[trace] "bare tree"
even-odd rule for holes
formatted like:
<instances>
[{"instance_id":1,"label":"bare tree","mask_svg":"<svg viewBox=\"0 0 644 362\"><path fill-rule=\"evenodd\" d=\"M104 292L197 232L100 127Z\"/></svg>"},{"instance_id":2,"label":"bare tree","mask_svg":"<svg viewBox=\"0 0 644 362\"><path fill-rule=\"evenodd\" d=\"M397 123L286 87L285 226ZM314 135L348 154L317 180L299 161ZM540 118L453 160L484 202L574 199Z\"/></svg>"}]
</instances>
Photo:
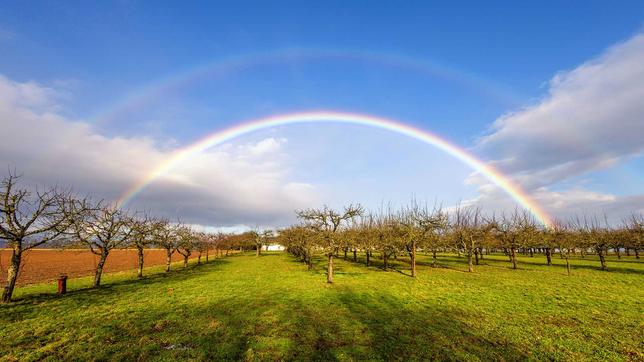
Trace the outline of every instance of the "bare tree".
<instances>
[{"instance_id":1,"label":"bare tree","mask_svg":"<svg viewBox=\"0 0 644 362\"><path fill-rule=\"evenodd\" d=\"M371 256L373 252L378 245L378 236L376 232L377 221L375 214L369 214L368 216L361 218L361 222L358 228L357 239L358 237L358 245L364 250L366 259L365 262L367 267L370 266Z\"/></svg>"},{"instance_id":2,"label":"bare tree","mask_svg":"<svg viewBox=\"0 0 644 362\"><path fill-rule=\"evenodd\" d=\"M262 232L261 237L262 241L262 245L266 247L268 251L268 246L272 243L275 237L274 231L269 229L267 229Z\"/></svg>"},{"instance_id":3,"label":"bare tree","mask_svg":"<svg viewBox=\"0 0 644 362\"><path fill-rule=\"evenodd\" d=\"M507 253L513 269L517 269L517 262L516 251L520 241L518 227L520 215L516 209L515 211L508 219L504 213L498 221L494 216L490 221L490 226L491 230L496 236L501 243L501 245Z\"/></svg>"},{"instance_id":4,"label":"bare tree","mask_svg":"<svg viewBox=\"0 0 644 362\"><path fill-rule=\"evenodd\" d=\"M132 246L134 246L137 250L137 278L143 278L144 258L144 249L146 248L154 242L152 231L153 231L154 220L150 220L146 215L142 218L132 218L130 227L132 230L130 241Z\"/></svg>"},{"instance_id":5,"label":"bare tree","mask_svg":"<svg viewBox=\"0 0 644 362\"><path fill-rule=\"evenodd\" d=\"M523 248L523 253L529 253L532 258L533 254L533 247L539 243L542 236L538 223L532 215L526 210L524 210L520 213L515 213L515 227L517 234L517 240L519 241L519 245Z\"/></svg>"},{"instance_id":6,"label":"bare tree","mask_svg":"<svg viewBox=\"0 0 644 362\"><path fill-rule=\"evenodd\" d=\"M206 256L206 262L208 262L208 250L211 246L211 236L204 232L198 232L194 234L194 239L193 241L194 249L198 252L197 263L199 266L201 263L202 256L205 252Z\"/></svg>"},{"instance_id":7,"label":"bare tree","mask_svg":"<svg viewBox=\"0 0 644 362\"><path fill-rule=\"evenodd\" d=\"M294 226L281 230L280 230L278 238L280 244L284 245L287 251L299 259L306 264L308 269L312 269L312 258L316 243L316 233L307 227L301 226Z\"/></svg>"},{"instance_id":8,"label":"bare tree","mask_svg":"<svg viewBox=\"0 0 644 362\"><path fill-rule=\"evenodd\" d=\"M323 246L327 253L328 260L327 267L327 283L333 283L333 255L338 251L339 241L336 234L345 223L363 213L363 208L359 205L352 204L344 208L343 212L337 212L326 206L320 209L311 209L298 211L297 216L309 226L321 234L323 242Z\"/></svg>"},{"instance_id":9,"label":"bare tree","mask_svg":"<svg viewBox=\"0 0 644 362\"><path fill-rule=\"evenodd\" d=\"M16 189L19 177L11 173L2 180L0 187L0 239L5 240L7 246L12 250L11 261L8 271L6 285L3 290L1 301L5 303L10 302L20 269L22 259L24 252L42 245L63 236L69 225L72 215L68 213L66 207L71 198L69 193L56 188L52 188L42 191L31 192L25 189Z\"/></svg>"},{"instance_id":10,"label":"bare tree","mask_svg":"<svg viewBox=\"0 0 644 362\"><path fill-rule=\"evenodd\" d=\"M255 229L250 231L248 234L254 245L256 250L256 255L258 258L261 254L261 252L262 242L261 233L258 228Z\"/></svg>"},{"instance_id":11,"label":"bare tree","mask_svg":"<svg viewBox=\"0 0 644 362\"><path fill-rule=\"evenodd\" d=\"M571 250L575 249L575 241L571 233L568 228L565 224L558 220L554 220L552 224L546 230L546 238L551 239L556 244L559 249L561 256L565 259L567 274L569 276L571 275L570 260L570 256Z\"/></svg>"},{"instance_id":12,"label":"bare tree","mask_svg":"<svg viewBox=\"0 0 644 362\"><path fill-rule=\"evenodd\" d=\"M171 268L172 258L173 253L175 252L178 246L178 241L175 232L175 228L171 225L167 219L159 219L154 223L153 227L154 243L167 251L166 252L166 272L169 272Z\"/></svg>"},{"instance_id":13,"label":"bare tree","mask_svg":"<svg viewBox=\"0 0 644 362\"><path fill-rule=\"evenodd\" d=\"M77 216L72 219L70 230L73 236L80 242L88 247L91 252L99 256L99 260L96 266L95 275L93 286L98 287L100 286L104 265L111 250L121 247L127 242L133 231L130 217L116 205L101 205L99 202L95 207L87 209L85 212L79 212L80 208L76 206L73 207Z\"/></svg>"},{"instance_id":14,"label":"bare tree","mask_svg":"<svg viewBox=\"0 0 644 362\"><path fill-rule=\"evenodd\" d=\"M414 217L420 230L422 247L426 250L431 248L433 257L433 266L436 266L436 250L439 245L442 236L448 226L448 219L447 214L443 211L441 206L434 206L432 210L429 210L426 205L424 208L417 208L414 214Z\"/></svg>"},{"instance_id":15,"label":"bare tree","mask_svg":"<svg viewBox=\"0 0 644 362\"><path fill-rule=\"evenodd\" d=\"M381 254L383 262L383 269L387 270L389 266L389 258L395 254L399 246L397 240L394 230L395 220L389 215L381 213L376 225L376 231L378 243L378 248Z\"/></svg>"},{"instance_id":16,"label":"bare tree","mask_svg":"<svg viewBox=\"0 0 644 362\"><path fill-rule=\"evenodd\" d=\"M413 213L417 210L412 209L408 210L402 210L397 214L392 216L392 230L400 243L402 248L408 253L410 260L411 277L416 277L416 254L418 246L418 241L422 235L421 231L417 226Z\"/></svg>"},{"instance_id":17,"label":"bare tree","mask_svg":"<svg viewBox=\"0 0 644 362\"><path fill-rule=\"evenodd\" d=\"M210 235L209 239L212 247L214 247L215 251L215 257L219 257L221 253L221 251L224 247L227 237L226 233L220 232L215 233L217 234ZM206 261L208 261L208 252L206 256Z\"/></svg>"},{"instance_id":18,"label":"bare tree","mask_svg":"<svg viewBox=\"0 0 644 362\"><path fill-rule=\"evenodd\" d=\"M451 227L452 235L458 247L463 249L467 256L468 264L468 272L474 272L473 258L491 228L490 224L485 223L482 216L480 208L465 208L458 206L453 213ZM478 253L476 256L476 262L478 265Z\"/></svg>"},{"instance_id":19,"label":"bare tree","mask_svg":"<svg viewBox=\"0 0 644 362\"><path fill-rule=\"evenodd\" d=\"M190 227L184 226L178 226L176 230L176 235L178 239L178 243L176 249L179 254L183 256L184 262L183 264L186 268L188 265L188 261L195 247L194 242L195 241L194 234Z\"/></svg>"},{"instance_id":20,"label":"bare tree","mask_svg":"<svg viewBox=\"0 0 644 362\"><path fill-rule=\"evenodd\" d=\"M625 229L627 233L625 236L627 238L626 243L627 247L629 247L634 250L635 255L636 259L640 259L639 251L644 248L644 215L640 214L640 216L634 213L624 220L623 225L623 229Z\"/></svg>"},{"instance_id":21,"label":"bare tree","mask_svg":"<svg viewBox=\"0 0 644 362\"><path fill-rule=\"evenodd\" d=\"M261 256L261 250L263 246L268 246L268 245L273 237L273 231L268 229L261 231L257 228L249 232L249 235L253 242L256 249L256 256Z\"/></svg>"},{"instance_id":22,"label":"bare tree","mask_svg":"<svg viewBox=\"0 0 644 362\"><path fill-rule=\"evenodd\" d=\"M607 228L608 226L606 222L606 228L603 227L596 216L591 218L587 217L583 217L583 222L577 218L575 224L577 231L580 235L582 240L581 243L586 242L597 254L600 260L601 270L608 270L606 259L606 253L609 243L609 234Z\"/></svg>"}]
</instances>

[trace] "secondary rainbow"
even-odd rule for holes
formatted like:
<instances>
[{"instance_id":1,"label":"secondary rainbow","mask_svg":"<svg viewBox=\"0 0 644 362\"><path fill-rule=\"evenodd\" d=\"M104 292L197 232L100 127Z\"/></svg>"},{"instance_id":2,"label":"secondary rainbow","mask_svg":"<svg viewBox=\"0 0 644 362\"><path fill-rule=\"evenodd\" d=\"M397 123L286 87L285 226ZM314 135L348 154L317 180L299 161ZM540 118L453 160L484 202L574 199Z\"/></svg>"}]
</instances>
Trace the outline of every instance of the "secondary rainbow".
<instances>
[{"instance_id":1,"label":"secondary rainbow","mask_svg":"<svg viewBox=\"0 0 644 362\"><path fill-rule=\"evenodd\" d=\"M529 194L494 167L480 160L466 150L428 131L391 119L362 114L331 111L313 111L307 112L278 115L246 121L232 127L214 132L188 146L176 151L169 157L154 168L151 172L131 186L119 199L119 204L124 205L157 179L168 172L177 164L195 154L248 133L268 128L295 124L318 123L335 123L361 125L385 130L410 137L431 145L449 154L474 169L503 190L509 195L520 205L531 212L541 223L547 226L552 225L552 219Z\"/></svg>"},{"instance_id":2,"label":"secondary rainbow","mask_svg":"<svg viewBox=\"0 0 644 362\"><path fill-rule=\"evenodd\" d=\"M503 86L478 75L458 69L445 66L427 59L394 53L385 53L356 49L294 48L287 48L261 52L235 55L214 60L203 64L199 64L156 80L141 88L135 89L126 94L124 98L95 114L92 118L96 124L103 124L118 118L120 113L135 110L144 106L149 103L162 98L166 94L179 91L195 83L208 81L219 76L223 76L271 64L293 65L299 62L320 61L345 61L364 62L368 64L397 68L415 73L421 76L431 79L440 79L477 93L495 102L508 107L514 107L518 104L515 94L509 91Z\"/></svg>"}]
</instances>

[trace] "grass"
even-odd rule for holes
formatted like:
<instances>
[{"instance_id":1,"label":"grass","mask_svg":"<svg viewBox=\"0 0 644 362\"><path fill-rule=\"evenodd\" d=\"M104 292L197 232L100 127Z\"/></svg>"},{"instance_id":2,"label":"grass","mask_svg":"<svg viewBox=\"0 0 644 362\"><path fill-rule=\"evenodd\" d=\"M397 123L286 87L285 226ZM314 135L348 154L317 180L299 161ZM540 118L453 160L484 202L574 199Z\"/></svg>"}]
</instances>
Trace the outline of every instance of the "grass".
<instances>
[{"instance_id":1,"label":"grass","mask_svg":"<svg viewBox=\"0 0 644 362\"><path fill-rule=\"evenodd\" d=\"M134 280L132 271L107 275L101 289L88 289L92 278L69 280L70 293L64 296L52 295L55 288L51 283L17 289L15 304L0 306L0 360L177 360L399 360L643 360L644 263L633 258L609 259L609 273L598 270L599 262L593 257L573 260L572 277L567 277L563 262L557 257L553 258L555 265L547 268L544 256L519 257L519 270L512 270L504 256L486 256L474 273L467 273L465 260L454 255L439 255L440 267L432 268L430 258L421 254L417 279L407 277L407 266L401 261L395 262L396 270L388 271L338 259L334 285L325 284L324 263L320 258L312 272L287 254L273 253L258 258L249 254L232 256L164 274L161 267L149 268L145 280Z\"/></svg>"}]
</instances>

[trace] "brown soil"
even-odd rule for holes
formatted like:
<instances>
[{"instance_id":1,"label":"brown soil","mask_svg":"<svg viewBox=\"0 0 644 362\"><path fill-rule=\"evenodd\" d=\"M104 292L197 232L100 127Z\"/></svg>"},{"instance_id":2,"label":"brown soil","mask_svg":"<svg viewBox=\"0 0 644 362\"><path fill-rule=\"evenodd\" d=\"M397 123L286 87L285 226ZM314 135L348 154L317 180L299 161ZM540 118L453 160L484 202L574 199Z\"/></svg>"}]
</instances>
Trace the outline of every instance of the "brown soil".
<instances>
[{"instance_id":1,"label":"brown soil","mask_svg":"<svg viewBox=\"0 0 644 362\"><path fill-rule=\"evenodd\" d=\"M99 257L87 250L32 249L24 253L17 284L22 285L55 280L63 273L71 278L92 275ZM135 269L137 268L137 251L133 249L122 249L111 251L106 261L105 272L112 272ZM165 264L166 258L166 252L162 249L149 249L144 251L144 266L161 265ZM7 269L10 263L11 249L0 249L0 285L5 285ZM184 260L182 256L175 252L171 260L176 261ZM214 256L214 251L210 251L210 255ZM206 260L204 254L201 260ZM198 255L194 254L193 259Z\"/></svg>"}]
</instances>

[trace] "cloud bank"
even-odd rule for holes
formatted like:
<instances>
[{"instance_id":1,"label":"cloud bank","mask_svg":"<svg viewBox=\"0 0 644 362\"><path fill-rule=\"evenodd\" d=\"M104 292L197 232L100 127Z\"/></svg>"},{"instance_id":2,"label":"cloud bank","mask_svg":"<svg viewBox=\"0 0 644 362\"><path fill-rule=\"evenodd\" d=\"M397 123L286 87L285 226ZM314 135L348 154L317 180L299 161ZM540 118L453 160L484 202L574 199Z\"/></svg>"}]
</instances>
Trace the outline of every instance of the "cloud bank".
<instances>
[{"instance_id":1,"label":"cloud bank","mask_svg":"<svg viewBox=\"0 0 644 362\"><path fill-rule=\"evenodd\" d=\"M491 132L478 141L477 150L492 159L495 165L522 185L539 202L555 215L565 215L573 212L590 213L607 211L622 212L643 210L642 195L622 197L594 192L577 188L563 191L550 191L557 183L570 180L593 171L609 168L623 161L641 156L644 151L644 34L639 34L624 42L613 46L600 56L569 71L559 73L550 81L547 95L537 104L518 111L505 114L494 122ZM488 204L500 196L495 188L491 188L477 175L468 181L482 185L480 203Z\"/></svg>"},{"instance_id":2,"label":"cloud bank","mask_svg":"<svg viewBox=\"0 0 644 362\"><path fill-rule=\"evenodd\" d=\"M87 123L68 119L60 115L59 95L56 90L33 82L19 83L0 76L0 129L3 136L0 145L0 176L5 175L11 167L23 174L23 182L32 185L60 185L71 186L78 192L112 200L117 199L123 191L175 151L159 146L166 141L143 138L106 137L98 133ZM197 154L152 184L133 201L132 208L151 211L155 214L174 218L180 216L183 221L197 224L221 226L242 224L253 225L280 225L292 221L294 209L309 206L317 202L314 186L290 179L287 155L281 154L281 145L287 140L268 138L253 144L229 145Z\"/></svg>"}]
</instances>

